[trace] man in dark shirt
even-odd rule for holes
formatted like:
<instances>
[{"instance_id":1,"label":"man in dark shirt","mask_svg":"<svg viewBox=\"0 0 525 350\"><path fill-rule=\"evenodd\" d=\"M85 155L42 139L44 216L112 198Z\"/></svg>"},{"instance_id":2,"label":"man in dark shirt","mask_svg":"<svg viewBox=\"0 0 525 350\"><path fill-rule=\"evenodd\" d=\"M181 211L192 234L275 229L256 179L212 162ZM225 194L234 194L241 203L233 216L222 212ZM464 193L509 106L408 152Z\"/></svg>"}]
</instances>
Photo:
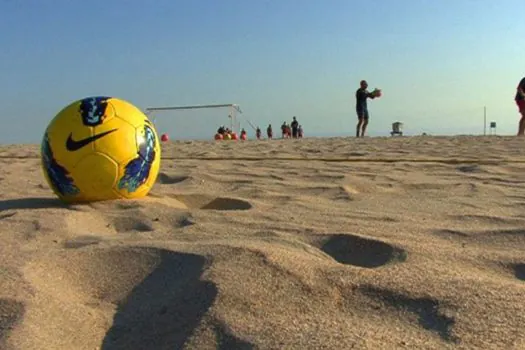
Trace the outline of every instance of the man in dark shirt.
<instances>
[{"instance_id":1,"label":"man in dark shirt","mask_svg":"<svg viewBox=\"0 0 525 350\"><path fill-rule=\"evenodd\" d=\"M299 127L298 121L297 121L295 116L294 115L293 120L291 123L292 132L292 136L293 138L297 138L298 136L298 125Z\"/></svg>"},{"instance_id":2,"label":"man in dark shirt","mask_svg":"<svg viewBox=\"0 0 525 350\"><path fill-rule=\"evenodd\" d=\"M521 114L521 118L519 124L518 136L525 136L525 76L520 82L517 87L517 91L515 97L516 104L518 105L519 113Z\"/></svg>"},{"instance_id":3,"label":"man in dark shirt","mask_svg":"<svg viewBox=\"0 0 525 350\"><path fill-rule=\"evenodd\" d=\"M360 83L360 88L355 92L356 100L356 111L358 119L358 123L356 129L356 137L363 137L365 133L368 124L369 116L367 105L367 98L375 99L375 95L367 91L368 84L364 79Z\"/></svg>"}]
</instances>

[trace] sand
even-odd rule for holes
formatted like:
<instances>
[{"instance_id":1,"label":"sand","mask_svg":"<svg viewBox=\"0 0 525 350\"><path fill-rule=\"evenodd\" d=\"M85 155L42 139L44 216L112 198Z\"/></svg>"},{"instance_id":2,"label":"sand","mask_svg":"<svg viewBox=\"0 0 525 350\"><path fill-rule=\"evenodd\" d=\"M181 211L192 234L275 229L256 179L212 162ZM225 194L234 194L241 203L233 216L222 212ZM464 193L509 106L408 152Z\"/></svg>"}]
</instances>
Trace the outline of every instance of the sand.
<instances>
[{"instance_id":1,"label":"sand","mask_svg":"<svg viewBox=\"0 0 525 350\"><path fill-rule=\"evenodd\" d=\"M348 138L229 142L178 142L164 145L164 159L157 183L147 199L64 206L52 195L42 175L37 144L0 147L0 349L292 349L525 349L525 140L509 137L460 137Z\"/></svg>"}]
</instances>

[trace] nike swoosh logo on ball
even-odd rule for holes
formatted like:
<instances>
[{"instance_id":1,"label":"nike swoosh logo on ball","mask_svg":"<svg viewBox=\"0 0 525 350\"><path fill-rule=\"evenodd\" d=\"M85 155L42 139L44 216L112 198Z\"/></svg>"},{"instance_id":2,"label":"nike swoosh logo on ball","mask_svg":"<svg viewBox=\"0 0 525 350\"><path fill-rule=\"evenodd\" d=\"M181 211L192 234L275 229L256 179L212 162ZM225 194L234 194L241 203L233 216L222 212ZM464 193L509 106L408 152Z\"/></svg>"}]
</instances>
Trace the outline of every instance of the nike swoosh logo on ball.
<instances>
[{"instance_id":1,"label":"nike swoosh logo on ball","mask_svg":"<svg viewBox=\"0 0 525 350\"><path fill-rule=\"evenodd\" d=\"M101 138L117 130L118 129L114 129L98 134L94 135L90 137L79 140L73 140L72 137L72 133L70 133L66 142L66 149L69 151L76 151L95 141L96 140Z\"/></svg>"}]
</instances>

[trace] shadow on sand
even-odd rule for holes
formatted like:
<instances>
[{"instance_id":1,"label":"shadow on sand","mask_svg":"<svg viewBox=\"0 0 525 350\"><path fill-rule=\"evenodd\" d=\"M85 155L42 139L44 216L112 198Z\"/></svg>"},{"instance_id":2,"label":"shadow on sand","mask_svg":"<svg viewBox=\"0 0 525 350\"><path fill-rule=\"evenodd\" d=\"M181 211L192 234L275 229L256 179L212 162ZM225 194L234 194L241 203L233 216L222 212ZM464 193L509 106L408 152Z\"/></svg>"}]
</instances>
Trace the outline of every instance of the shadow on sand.
<instances>
[{"instance_id":1,"label":"shadow on sand","mask_svg":"<svg viewBox=\"0 0 525 350\"><path fill-rule=\"evenodd\" d=\"M393 291L379 288L370 285L366 285L359 288L361 292L371 298L382 301L387 306L394 307L395 309L407 311L418 316L418 322L421 327L427 330L437 333L443 340L456 343L460 339L451 333L455 324L455 318L443 314L440 309L441 303L437 300L429 298L417 298L399 294Z\"/></svg>"},{"instance_id":2,"label":"shadow on sand","mask_svg":"<svg viewBox=\"0 0 525 350\"><path fill-rule=\"evenodd\" d=\"M525 281L525 263L521 263L523 264L517 264L513 265L514 273L515 273L515 277L520 280Z\"/></svg>"},{"instance_id":3,"label":"shadow on sand","mask_svg":"<svg viewBox=\"0 0 525 350\"><path fill-rule=\"evenodd\" d=\"M27 198L12 199L4 200L0 200L0 211L11 210L33 209L56 208L68 208L68 205L57 198L52 198L40 197L42 198L34 197L29 197Z\"/></svg>"},{"instance_id":4,"label":"shadow on sand","mask_svg":"<svg viewBox=\"0 0 525 350\"><path fill-rule=\"evenodd\" d=\"M18 323L23 317L25 313L25 305L21 302L11 299L0 298L0 349L4 349L8 348L7 343L7 338L12 330L15 328Z\"/></svg>"},{"instance_id":5,"label":"shadow on sand","mask_svg":"<svg viewBox=\"0 0 525 350\"><path fill-rule=\"evenodd\" d=\"M113 324L107 333L101 346L101 350L118 349L179 349L183 347L215 299L217 292L217 288L213 283L199 280L206 263L205 257L192 254L185 254L162 250L160 254L161 260L158 266L139 284L132 291L125 299L121 301L114 317Z\"/></svg>"}]
</instances>

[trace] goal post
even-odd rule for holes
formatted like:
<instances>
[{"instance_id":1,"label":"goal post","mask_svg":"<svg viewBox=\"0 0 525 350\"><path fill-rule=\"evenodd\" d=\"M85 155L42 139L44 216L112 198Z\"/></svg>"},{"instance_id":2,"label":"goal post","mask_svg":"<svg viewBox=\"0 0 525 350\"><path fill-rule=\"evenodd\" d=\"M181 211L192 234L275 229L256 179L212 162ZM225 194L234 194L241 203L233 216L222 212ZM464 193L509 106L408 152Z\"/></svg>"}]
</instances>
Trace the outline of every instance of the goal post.
<instances>
[{"instance_id":1,"label":"goal post","mask_svg":"<svg viewBox=\"0 0 525 350\"><path fill-rule=\"evenodd\" d=\"M151 120L155 125L156 116L151 114L157 114L158 112L177 111L183 110L206 109L213 109L228 108L228 116L230 123L229 127L233 132L239 133L240 124L238 121L238 114L242 114L242 110L238 104L229 103L231 104L216 104L200 105L178 106L152 107L145 108L145 113L148 117L152 116ZM212 130L213 133L216 130Z\"/></svg>"}]
</instances>

